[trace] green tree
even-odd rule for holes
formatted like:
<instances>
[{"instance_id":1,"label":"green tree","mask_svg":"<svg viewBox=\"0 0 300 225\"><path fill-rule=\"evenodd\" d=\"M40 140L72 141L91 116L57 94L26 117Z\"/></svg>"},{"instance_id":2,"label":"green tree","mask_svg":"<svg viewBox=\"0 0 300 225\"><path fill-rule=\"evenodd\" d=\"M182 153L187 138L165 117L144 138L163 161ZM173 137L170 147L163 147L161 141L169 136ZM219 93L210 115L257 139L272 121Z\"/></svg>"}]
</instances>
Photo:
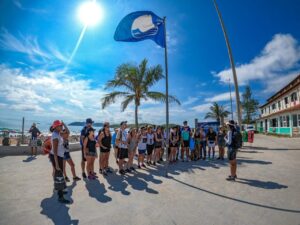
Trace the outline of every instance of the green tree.
<instances>
[{"instance_id":1,"label":"green tree","mask_svg":"<svg viewBox=\"0 0 300 225\"><path fill-rule=\"evenodd\" d=\"M214 102L210 108L210 112L207 113L204 119L211 118L216 120L221 123L220 124L224 125L224 118L226 118L230 113L229 111L225 110L225 108L217 103L218 102Z\"/></svg>"},{"instance_id":2,"label":"green tree","mask_svg":"<svg viewBox=\"0 0 300 225\"><path fill-rule=\"evenodd\" d=\"M252 92L250 86L248 86L250 85L246 86L245 91L242 95L242 106L243 110L244 118L243 122L247 124L249 124L253 122L253 117L257 112L259 106L259 102L256 100L252 98Z\"/></svg>"},{"instance_id":3,"label":"green tree","mask_svg":"<svg viewBox=\"0 0 300 225\"><path fill-rule=\"evenodd\" d=\"M121 104L121 110L124 111L130 103L134 103L135 107L135 126L138 127L138 110L142 99L146 100L150 99L155 101L166 102L166 95L163 93L149 90L152 86L164 77L162 67L159 65L147 68L148 59L144 59L139 66L137 66L130 64L123 64L118 67L116 71L114 79L108 81L105 86L105 89L111 89L120 88L120 91L114 91L106 95L102 99L102 109L115 102L117 98L122 98L124 99ZM169 95L169 102L175 102L180 105L180 101L175 97Z\"/></svg>"}]
</instances>

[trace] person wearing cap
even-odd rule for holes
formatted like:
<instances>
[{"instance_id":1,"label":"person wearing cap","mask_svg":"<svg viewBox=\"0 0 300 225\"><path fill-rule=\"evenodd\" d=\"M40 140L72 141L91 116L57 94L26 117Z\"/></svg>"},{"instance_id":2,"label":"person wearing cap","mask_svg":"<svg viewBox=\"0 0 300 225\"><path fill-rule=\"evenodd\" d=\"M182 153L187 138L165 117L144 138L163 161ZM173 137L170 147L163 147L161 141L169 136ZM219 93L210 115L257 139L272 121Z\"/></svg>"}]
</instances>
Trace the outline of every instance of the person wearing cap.
<instances>
[{"instance_id":1,"label":"person wearing cap","mask_svg":"<svg viewBox=\"0 0 300 225\"><path fill-rule=\"evenodd\" d=\"M94 162L97 157L96 146L96 142L94 133L95 129L94 129L91 127L87 129L86 138L85 136L83 144L84 152L84 157L86 158L87 164L88 179L93 180L97 178L96 174L94 170Z\"/></svg>"},{"instance_id":2,"label":"person wearing cap","mask_svg":"<svg viewBox=\"0 0 300 225\"><path fill-rule=\"evenodd\" d=\"M119 168L119 172L122 176L123 175L127 172L129 172L131 171L127 168L125 172L125 166L124 159L128 158L128 151L127 132L126 130L127 126L127 121L122 121L120 124L120 128L118 132L116 140L116 144L118 145L118 157L119 161L118 162Z\"/></svg>"},{"instance_id":3,"label":"person wearing cap","mask_svg":"<svg viewBox=\"0 0 300 225\"><path fill-rule=\"evenodd\" d=\"M236 173L237 167L236 157L237 149L235 149L233 142L233 138L235 131L236 133L235 124L233 120L230 120L230 121L226 123L228 130L227 134L225 137L226 144L228 148L228 150L227 152L230 165L230 174L226 179L229 181L235 181L235 180L237 177Z\"/></svg>"},{"instance_id":4,"label":"person wearing cap","mask_svg":"<svg viewBox=\"0 0 300 225\"><path fill-rule=\"evenodd\" d=\"M36 128L36 123L33 123L29 131L30 134L31 132L31 137L29 145L30 145L31 149L31 155L32 157L37 155L37 138L41 133L37 127Z\"/></svg>"},{"instance_id":5,"label":"person wearing cap","mask_svg":"<svg viewBox=\"0 0 300 225\"><path fill-rule=\"evenodd\" d=\"M105 176L109 175L107 173L107 172L111 172L109 169L108 164L109 166L109 157L111 146L111 138L112 140L111 134L109 128L109 123L107 122L105 122L103 126L103 128L100 134L98 139L98 143L100 147L100 158L99 156L100 167L99 172Z\"/></svg>"},{"instance_id":6,"label":"person wearing cap","mask_svg":"<svg viewBox=\"0 0 300 225\"><path fill-rule=\"evenodd\" d=\"M91 129L94 122L91 118L87 118L86 120L86 124L81 131L80 140L82 156L81 164L82 172L82 176L83 178L87 178L85 171L86 171L86 159L84 155L83 142L87 134L87 131L90 127Z\"/></svg>"},{"instance_id":7,"label":"person wearing cap","mask_svg":"<svg viewBox=\"0 0 300 225\"><path fill-rule=\"evenodd\" d=\"M64 156L65 150L63 146L63 137L61 136L61 132L63 127L63 123L59 120L55 120L52 125L51 128L52 133L51 142L52 147L49 156L51 162L53 167L56 171L62 171L63 173L63 168ZM64 198L64 194L63 190L58 190L58 201L62 203L66 204L70 203L70 201Z\"/></svg>"}]
</instances>

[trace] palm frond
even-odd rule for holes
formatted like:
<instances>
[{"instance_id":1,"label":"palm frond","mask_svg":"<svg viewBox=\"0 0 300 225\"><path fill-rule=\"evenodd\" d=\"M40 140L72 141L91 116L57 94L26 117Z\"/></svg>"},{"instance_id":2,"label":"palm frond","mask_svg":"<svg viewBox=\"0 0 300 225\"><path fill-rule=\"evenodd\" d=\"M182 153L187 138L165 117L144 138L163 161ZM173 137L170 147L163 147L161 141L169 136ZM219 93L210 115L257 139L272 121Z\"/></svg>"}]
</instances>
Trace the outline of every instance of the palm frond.
<instances>
[{"instance_id":1,"label":"palm frond","mask_svg":"<svg viewBox=\"0 0 300 225\"><path fill-rule=\"evenodd\" d=\"M127 92L122 92L116 91L111 93L110 93L106 95L101 99L102 105L102 109L103 109L109 105L115 102L116 98L123 97L129 95L129 93Z\"/></svg>"},{"instance_id":2,"label":"palm frond","mask_svg":"<svg viewBox=\"0 0 300 225\"><path fill-rule=\"evenodd\" d=\"M143 89L147 90L157 82L161 79L164 78L163 71L161 65L157 65L157 66L149 68L146 72L146 75L143 80Z\"/></svg>"},{"instance_id":3,"label":"palm frond","mask_svg":"<svg viewBox=\"0 0 300 225\"><path fill-rule=\"evenodd\" d=\"M153 99L151 100L165 102L166 100L166 95L164 93L151 91L146 93L145 92L145 97L148 98ZM169 102L172 103L178 103L176 104L181 105L180 101L174 96L170 95L169 96Z\"/></svg>"},{"instance_id":4,"label":"palm frond","mask_svg":"<svg viewBox=\"0 0 300 225\"><path fill-rule=\"evenodd\" d=\"M121 104L121 108L122 112L125 111L125 110L130 103L135 99L135 95L128 95L128 97L127 95L125 99Z\"/></svg>"}]
</instances>

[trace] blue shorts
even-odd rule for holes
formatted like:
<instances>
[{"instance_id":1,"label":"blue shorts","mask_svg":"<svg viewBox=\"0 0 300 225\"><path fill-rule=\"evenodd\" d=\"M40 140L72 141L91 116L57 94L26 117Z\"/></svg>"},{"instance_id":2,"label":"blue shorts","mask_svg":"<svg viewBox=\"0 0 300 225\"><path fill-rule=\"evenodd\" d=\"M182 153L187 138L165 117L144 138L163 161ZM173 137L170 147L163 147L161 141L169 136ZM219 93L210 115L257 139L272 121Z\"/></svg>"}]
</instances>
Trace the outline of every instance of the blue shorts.
<instances>
[{"instance_id":1,"label":"blue shorts","mask_svg":"<svg viewBox=\"0 0 300 225\"><path fill-rule=\"evenodd\" d=\"M138 152L140 155L145 155L146 151L146 149L142 150L139 149Z\"/></svg>"},{"instance_id":2,"label":"blue shorts","mask_svg":"<svg viewBox=\"0 0 300 225\"><path fill-rule=\"evenodd\" d=\"M71 159L70 152L65 152L64 155L64 160L68 160Z\"/></svg>"}]
</instances>

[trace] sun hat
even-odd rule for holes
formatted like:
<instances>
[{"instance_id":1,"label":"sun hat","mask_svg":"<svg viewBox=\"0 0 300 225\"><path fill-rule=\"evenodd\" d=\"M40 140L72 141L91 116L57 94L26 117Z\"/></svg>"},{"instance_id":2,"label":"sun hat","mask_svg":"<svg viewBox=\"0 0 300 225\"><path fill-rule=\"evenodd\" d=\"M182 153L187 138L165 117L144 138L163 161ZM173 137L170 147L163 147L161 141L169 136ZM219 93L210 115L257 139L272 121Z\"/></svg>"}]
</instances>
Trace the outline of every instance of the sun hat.
<instances>
[{"instance_id":1,"label":"sun hat","mask_svg":"<svg viewBox=\"0 0 300 225\"><path fill-rule=\"evenodd\" d=\"M86 120L86 124L93 124L94 122L91 118L87 118Z\"/></svg>"},{"instance_id":2,"label":"sun hat","mask_svg":"<svg viewBox=\"0 0 300 225\"><path fill-rule=\"evenodd\" d=\"M59 120L55 120L51 126L53 130L54 129L59 126L62 126L62 122Z\"/></svg>"}]
</instances>

